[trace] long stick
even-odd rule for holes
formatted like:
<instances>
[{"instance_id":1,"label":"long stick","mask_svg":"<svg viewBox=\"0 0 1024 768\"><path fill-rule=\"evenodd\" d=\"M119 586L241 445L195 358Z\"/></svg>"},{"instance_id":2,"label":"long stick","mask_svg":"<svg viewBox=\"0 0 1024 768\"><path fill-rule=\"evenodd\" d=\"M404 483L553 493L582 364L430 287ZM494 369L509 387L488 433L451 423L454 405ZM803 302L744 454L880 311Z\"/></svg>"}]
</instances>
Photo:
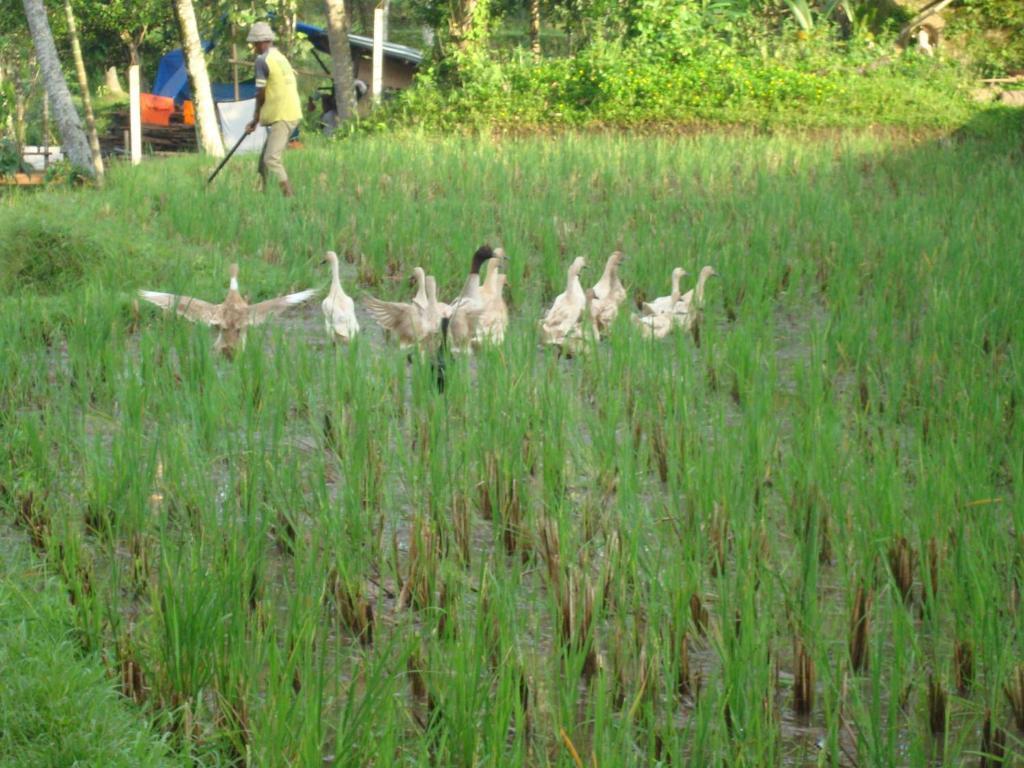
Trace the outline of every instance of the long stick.
<instances>
[{"instance_id":1,"label":"long stick","mask_svg":"<svg viewBox=\"0 0 1024 768\"><path fill-rule=\"evenodd\" d=\"M215 170L208 179L207 184L210 184L239 147L244 140L249 134L243 132L243 133L235 144L219 164Z\"/></svg>"}]
</instances>

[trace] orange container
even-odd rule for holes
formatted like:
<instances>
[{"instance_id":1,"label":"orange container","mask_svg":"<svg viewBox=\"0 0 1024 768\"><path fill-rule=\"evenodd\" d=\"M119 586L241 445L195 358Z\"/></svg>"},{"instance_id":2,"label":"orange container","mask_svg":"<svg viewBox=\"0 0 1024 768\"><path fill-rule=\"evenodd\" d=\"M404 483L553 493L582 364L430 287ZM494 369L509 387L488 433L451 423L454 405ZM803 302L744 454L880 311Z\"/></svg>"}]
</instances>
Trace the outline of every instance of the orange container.
<instances>
[{"instance_id":1,"label":"orange container","mask_svg":"<svg viewBox=\"0 0 1024 768\"><path fill-rule=\"evenodd\" d=\"M186 125L194 125L195 123L194 103L190 100L183 101L183 123Z\"/></svg>"},{"instance_id":2,"label":"orange container","mask_svg":"<svg viewBox=\"0 0 1024 768\"><path fill-rule=\"evenodd\" d=\"M141 120L143 124L158 125L169 125L170 117L174 109L174 100L169 97L163 97L144 93L140 95L141 111Z\"/></svg>"}]
</instances>

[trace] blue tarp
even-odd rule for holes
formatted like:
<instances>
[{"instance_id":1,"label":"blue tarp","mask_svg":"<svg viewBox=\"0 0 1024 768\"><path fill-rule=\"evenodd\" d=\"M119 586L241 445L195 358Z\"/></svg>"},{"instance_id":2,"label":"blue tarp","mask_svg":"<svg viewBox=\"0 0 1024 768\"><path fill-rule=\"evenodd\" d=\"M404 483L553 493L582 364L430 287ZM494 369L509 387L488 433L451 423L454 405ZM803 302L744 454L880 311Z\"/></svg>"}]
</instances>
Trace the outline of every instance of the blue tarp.
<instances>
[{"instance_id":1,"label":"blue tarp","mask_svg":"<svg viewBox=\"0 0 1024 768\"><path fill-rule=\"evenodd\" d=\"M171 51L161 58L152 90L155 95L173 98L177 102L192 98L182 50L178 48ZM329 53L329 43L326 30L299 21L296 25L296 31L306 36L314 47L324 53ZM415 49L391 43L384 43L384 53L418 66L423 55ZM214 101L234 101L234 86L230 83L212 83ZM349 35L350 46L358 50L372 49L372 39L363 36ZM255 94L255 83L250 79L240 83L239 90L239 98L243 100L253 98ZM214 40L202 41L203 50L208 53L214 46Z\"/></svg>"},{"instance_id":2,"label":"blue tarp","mask_svg":"<svg viewBox=\"0 0 1024 768\"><path fill-rule=\"evenodd\" d=\"M296 22L296 31L306 36L314 47L321 52L326 53L330 52L329 42L326 30L315 26L300 22Z\"/></svg>"},{"instance_id":3,"label":"blue tarp","mask_svg":"<svg viewBox=\"0 0 1024 768\"><path fill-rule=\"evenodd\" d=\"M189 97L181 95L183 91L188 92L189 88L187 71L184 62L183 50L179 48L171 51L161 58L152 90L155 95L173 98L177 101ZM204 52L209 52L213 47L213 41L203 41L202 44Z\"/></svg>"},{"instance_id":4,"label":"blue tarp","mask_svg":"<svg viewBox=\"0 0 1024 768\"><path fill-rule=\"evenodd\" d=\"M171 51L161 58L152 90L155 95L173 98L177 103L192 98L182 50L178 48ZM234 87L233 83L212 83L211 87L215 102L235 100ZM256 90L254 79L250 78L239 83L239 100L254 99ZM213 47L213 41L203 41L204 52L209 52Z\"/></svg>"}]
</instances>

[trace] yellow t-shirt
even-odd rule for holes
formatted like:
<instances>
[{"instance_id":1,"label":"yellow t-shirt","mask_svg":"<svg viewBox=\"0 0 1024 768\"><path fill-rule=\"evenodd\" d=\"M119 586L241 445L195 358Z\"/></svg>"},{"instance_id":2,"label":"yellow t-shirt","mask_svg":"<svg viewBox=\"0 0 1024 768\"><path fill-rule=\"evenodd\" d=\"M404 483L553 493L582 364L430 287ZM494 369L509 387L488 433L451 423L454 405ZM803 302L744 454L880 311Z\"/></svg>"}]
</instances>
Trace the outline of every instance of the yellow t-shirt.
<instances>
[{"instance_id":1,"label":"yellow t-shirt","mask_svg":"<svg viewBox=\"0 0 1024 768\"><path fill-rule=\"evenodd\" d=\"M265 88L265 101L260 113L260 123L266 126L278 121L299 122L302 116L301 105L294 72L290 64L282 53L275 47L271 47L267 52L256 59L256 88Z\"/></svg>"}]
</instances>

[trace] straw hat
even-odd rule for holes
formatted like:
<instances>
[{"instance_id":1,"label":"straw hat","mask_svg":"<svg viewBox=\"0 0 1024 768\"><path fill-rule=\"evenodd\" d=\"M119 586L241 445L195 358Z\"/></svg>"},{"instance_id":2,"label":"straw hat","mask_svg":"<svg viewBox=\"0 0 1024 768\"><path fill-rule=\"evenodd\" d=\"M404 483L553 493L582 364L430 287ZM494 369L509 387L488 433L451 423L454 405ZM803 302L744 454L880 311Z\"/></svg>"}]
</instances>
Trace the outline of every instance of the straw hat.
<instances>
[{"instance_id":1,"label":"straw hat","mask_svg":"<svg viewBox=\"0 0 1024 768\"><path fill-rule=\"evenodd\" d=\"M277 39L275 34L270 26L267 22L257 22L252 25L247 37L247 42L251 43L264 41L271 42Z\"/></svg>"}]
</instances>

